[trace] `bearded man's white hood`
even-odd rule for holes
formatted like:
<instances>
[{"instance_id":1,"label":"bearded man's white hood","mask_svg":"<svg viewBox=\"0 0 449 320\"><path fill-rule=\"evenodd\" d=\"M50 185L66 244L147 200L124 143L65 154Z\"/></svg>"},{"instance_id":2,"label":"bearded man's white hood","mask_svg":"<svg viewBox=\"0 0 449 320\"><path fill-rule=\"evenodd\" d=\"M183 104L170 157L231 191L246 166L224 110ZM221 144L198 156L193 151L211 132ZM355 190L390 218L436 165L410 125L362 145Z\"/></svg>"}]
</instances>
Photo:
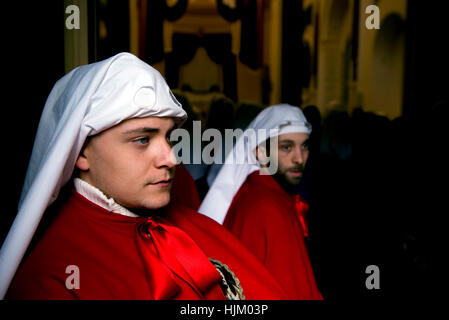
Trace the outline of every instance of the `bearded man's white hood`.
<instances>
[{"instance_id":1,"label":"bearded man's white hood","mask_svg":"<svg viewBox=\"0 0 449 320\"><path fill-rule=\"evenodd\" d=\"M234 197L246 179L248 175L255 171L260 170L261 167L255 156L255 148L266 140L283 134L296 132L310 134L312 129L310 124L299 107L293 106L286 104L279 104L264 109L249 125L238 139L232 151L227 154L225 162L214 181L204 199L200 207L199 212L209 217L221 224L224 222L228 210ZM245 154L243 163L238 163L233 159L244 152Z\"/></svg>"},{"instance_id":2,"label":"bearded man's white hood","mask_svg":"<svg viewBox=\"0 0 449 320\"><path fill-rule=\"evenodd\" d=\"M0 251L0 298L3 298L30 242L45 210L58 196L60 190L70 179L74 170L77 157L87 137L101 132L127 119L152 116L161 117L173 117L179 126L187 117L186 113L173 95L161 74L156 70L130 53L121 53L105 60L76 68L60 79L53 88L47 100L41 117L20 199L18 212Z\"/></svg>"}]
</instances>

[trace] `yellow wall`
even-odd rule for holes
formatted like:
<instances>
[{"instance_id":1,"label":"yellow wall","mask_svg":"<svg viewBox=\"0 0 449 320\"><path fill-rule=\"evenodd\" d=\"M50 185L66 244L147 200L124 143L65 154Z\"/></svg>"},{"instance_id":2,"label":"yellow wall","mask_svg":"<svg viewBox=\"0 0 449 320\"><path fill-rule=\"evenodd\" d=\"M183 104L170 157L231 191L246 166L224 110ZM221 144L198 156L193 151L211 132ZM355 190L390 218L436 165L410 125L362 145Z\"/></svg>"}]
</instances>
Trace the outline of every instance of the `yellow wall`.
<instances>
[{"instance_id":1,"label":"yellow wall","mask_svg":"<svg viewBox=\"0 0 449 320\"><path fill-rule=\"evenodd\" d=\"M64 4L64 8L70 5L75 5L79 7L80 29L70 29L64 28L64 55L65 73L67 73L78 66L88 64L88 25L87 0L75 0L71 1L65 0Z\"/></svg>"},{"instance_id":2,"label":"yellow wall","mask_svg":"<svg viewBox=\"0 0 449 320\"><path fill-rule=\"evenodd\" d=\"M377 4L380 10L380 30L368 30L365 26L365 20L368 15L364 12L366 7L374 2L370 0L362 0L360 7L359 46L358 58L359 57L357 92L359 96L359 101L365 111L372 111L378 114L387 116L392 119L402 114L402 101L405 47L404 35L399 37L396 44L388 52L380 48L375 48L376 40L380 32L388 32L382 24L383 20L391 14L398 14L405 22L406 16L407 0L380 0Z\"/></svg>"},{"instance_id":3,"label":"yellow wall","mask_svg":"<svg viewBox=\"0 0 449 320\"><path fill-rule=\"evenodd\" d=\"M269 6L269 7L265 15L265 21L266 25L264 37L265 39L264 44L267 48L267 59L266 59L270 74L271 89L270 102L271 105L276 104L281 102L281 59L282 51L281 53L282 43L282 0L271 0Z\"/></svg>"},{"instance_id":4,"label":"yellow wall","mask_svg":"<svg viewBox=\"0 0 449 320\"><path fill-rule=\"evenodd\" d=\"M370 111L393 118L402 114L402 103L405 47L405 34L398 34L396 38L391 36L395 26L381 25L390 14L395 14L405 21L406 17L407 0L381 0L377 1L369 0L360 0L359 14L357 72L355 81L352 80L354 72L349 53L345 53L347 43L352 37L354 0L304 0L304 8L312 4L312 23L305 29L303 40L309 44L312 53L318 49L318 67L316 79L312 78L309 87L303 90L304 105L311 104L316 104L322 113L326 114L331 109L339 109L351 112L355 107L362 106L365 111ZM369 15L365 13L366 7L372 4L379 5L381 30L368 30L365 26L365 20ZM318 32L318 48L313 47L315 32ZM319 15L319 27L316 31L315 14ZM348 70L343 70L346 65Z\"/></svg>"}]
</instances>

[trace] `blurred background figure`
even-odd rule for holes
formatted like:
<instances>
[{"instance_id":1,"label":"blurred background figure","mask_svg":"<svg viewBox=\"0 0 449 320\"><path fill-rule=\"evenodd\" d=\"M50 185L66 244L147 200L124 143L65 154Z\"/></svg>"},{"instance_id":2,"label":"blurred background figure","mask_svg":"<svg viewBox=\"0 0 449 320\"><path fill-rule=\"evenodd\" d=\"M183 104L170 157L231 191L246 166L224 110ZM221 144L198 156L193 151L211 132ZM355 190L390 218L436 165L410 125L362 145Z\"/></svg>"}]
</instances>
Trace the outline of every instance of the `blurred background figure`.
<instances>
[{"instance_id":1,"label":"blurred background figure","mask_svg":"<svg viewBox=\"0 0 449 320\"><path fill-rule=\"evenodd\" d=\"M239 163L230 161L223 166L202 203L199 212L212 218L226 227L263 263L272 275L276 278L290 300L308 300L323 299L317 287L304 240L308 237L308 229L304 219L309 205L294 191L301 181L309 154L308 142L312 128L299 107L284 104L271 106L262 111L249 125L247 129L255 132L254 138L247 140L240 138L227 159L238 152L248 152L248 156ZM275 134L271 129L277 129Z\"/></svg>"}]
</instances>

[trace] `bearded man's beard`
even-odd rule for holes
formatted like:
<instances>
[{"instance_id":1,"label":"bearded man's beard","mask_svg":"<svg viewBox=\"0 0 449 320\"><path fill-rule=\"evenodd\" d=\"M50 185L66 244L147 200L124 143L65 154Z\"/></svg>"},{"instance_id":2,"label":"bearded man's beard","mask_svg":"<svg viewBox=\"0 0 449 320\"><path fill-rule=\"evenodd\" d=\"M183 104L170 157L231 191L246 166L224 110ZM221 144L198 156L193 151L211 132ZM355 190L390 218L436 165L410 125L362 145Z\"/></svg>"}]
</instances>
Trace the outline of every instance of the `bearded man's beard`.
<instances>
[{"instance_id":1,"label":"bearded man's beard","mask_svg":"<svg viewBox=\"0 0 449 320\"><path fill-rule=\"evenodd\" d=\"M273 178L280 184L283 189L290 193L296 193L296 188L300 183L302 179L302 177L296 178L290 178L287 176L287 172L292 171L300 171L304 173L304 167L303 165L300 165L293 167L282 170L279 168L277 172L273 175Z\"/></svg>"}]
</instances>

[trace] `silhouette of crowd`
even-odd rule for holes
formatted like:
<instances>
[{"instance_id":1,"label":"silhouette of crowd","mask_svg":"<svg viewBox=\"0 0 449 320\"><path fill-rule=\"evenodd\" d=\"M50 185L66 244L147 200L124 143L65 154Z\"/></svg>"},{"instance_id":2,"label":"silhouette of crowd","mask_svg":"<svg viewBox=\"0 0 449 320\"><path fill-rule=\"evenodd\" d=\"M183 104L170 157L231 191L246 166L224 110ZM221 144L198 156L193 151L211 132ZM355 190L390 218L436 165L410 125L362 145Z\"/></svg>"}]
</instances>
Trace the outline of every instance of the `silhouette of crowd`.
<instances>
[{"instance_id":1,"label":"silhouette of crowd","mask_svg":"<svg viewBox=\"0 0 449 320\"><path fill-rule=\"evenodd\" d=\"M307 192L310 205L308 217L310 232L309 251L319 287L325 298L340 298L368 296L393 297L414 296L423 292L432 292L439 287L443 272L436 270L445 265L441 262L442 244L442 214L447 157L443 148L447 133L444 128L445 116L449 110L447 102L441 102L424 114L401 116L393 120L356 108L351 114L341 111L330 111L323 120L321 127L316 107L311 106L304 109L306 116L310 115L314 128L312 135L320 135L312 139L308 176L300 191ZM376 265L380 271L380 290L367 290L365 281L370 274L365 272L368 265Z\"/></svg>"}]
</instances>

